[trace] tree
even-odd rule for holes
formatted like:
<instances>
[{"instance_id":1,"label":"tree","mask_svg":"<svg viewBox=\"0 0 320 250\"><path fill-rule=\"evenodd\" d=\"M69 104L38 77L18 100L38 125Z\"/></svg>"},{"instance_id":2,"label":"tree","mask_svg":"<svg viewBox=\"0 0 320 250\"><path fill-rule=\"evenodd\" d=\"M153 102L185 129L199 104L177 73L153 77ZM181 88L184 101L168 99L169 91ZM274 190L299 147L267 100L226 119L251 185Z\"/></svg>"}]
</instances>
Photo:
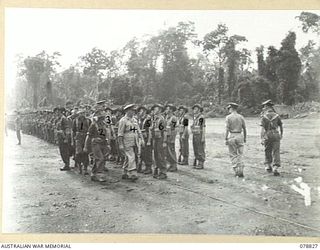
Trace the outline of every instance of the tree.
<instances>
[{"instance_id":1,"label":"tree","mask_svg":"<svg viewBox=\"0 0 320 250\"><path fill-rule=\"evenodd\" d=\"M264 59L264 48L261 44L261 46L256 48L257 56L258 72L258 73L260 76L264 76L265 74L266 68L265 70L266 66Z\"/></svg>"},{"instance_id":2,"label":"tree","mask_svg":"<svg viewBox=\"0 0 320 250\"><path fill-rule=\"evenodd\" d=\"M307 33L308 32L311 30L313 32L320 34L320 16L314 13L310 12L303 12L297 17L302 24L302 28L303 32Z\"/></svg>"},{"instance_id":3,"label":"tree","mask_svg":"<svg viewBox=\"0 0 320 250\"><path fill-rule=\"evenodd\" d=\"M277 75L279 80L280 86L279 85L280 101L285 104L290 105L294 104L296 89L297 91L299 76L300 78L301 62L298 53L295 48L296 34L293 32L289 32L287 36L285 37L281 43L281 49L280 47L278 58L279 62L277 71Z\"/></svg>"}]
</instances>

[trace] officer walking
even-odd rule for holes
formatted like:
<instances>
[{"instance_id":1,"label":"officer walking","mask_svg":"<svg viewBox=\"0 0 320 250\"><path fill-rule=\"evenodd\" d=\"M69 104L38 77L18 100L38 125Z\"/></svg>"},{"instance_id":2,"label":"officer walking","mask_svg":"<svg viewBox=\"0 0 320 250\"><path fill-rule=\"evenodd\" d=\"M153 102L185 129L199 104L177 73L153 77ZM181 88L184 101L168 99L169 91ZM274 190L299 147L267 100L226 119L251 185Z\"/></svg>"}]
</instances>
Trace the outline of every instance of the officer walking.
<instances>
[{"instance_id":1,"label":"officer walking","mask_svg":"<svg viewBox=\"0 0 320 250\"><path fill-rule=\"evenodd\" d=\"M203 108L200 104L196 104L192 107L193 111L193 123L191 127L191 130L193 134L193 145L195 160L194 158L194 163L193 165L195 169L202 169L204 168L205 156L205 121L204 117L202 113L203 112Z\"/></svg>"},{"instance_id":2,"label":"officer walking","mask_svg":"<svg viewBox=\"0 0 320 250\"><path fill-rule=\"evenodd\" d=\"M188 108L182 105L183 106L179 106L178 111L179 111L178 126L179 137L180 147L179 153L178 162L181 165L188 165L189 153L189 132L188 130L189 120L186 114L188 112Z\"/></svg>"},{"instance_id":3,"label":"officer walking","mask_svg":"<svg viewBox=\"0 0 320 250\"><path fill-rule=\"evenodd\" d=\"M237 112L238 107L239 105L235 103L229 103L227 107L229 114L226 118L226 131L225 140L228 147L233 169L236 177L244 177L243 171L244 167L243 158L244 144L246 140L247 133L246 128L244 117Z\"/></svg>"},{"instance_id":4,"label":"officer walking","mask_svg":"<svg viewBox=\"0 0 320 250\"><path fill-rule=\"evenodd\" d=\"M280 141L283 136L283 124L279 115L275 111L273 107L274 105L270 99L262 103L263 109L263 114L261 120L261 142L263 146L264 144L265 150L265 163L267 172L273 172L275 176L279 176L278 168L281 166L280 157ZM280 128L280 133L278 132Z\"/></svg>"},{"instance_id":5,"label":"officer walking","mask_svg":"<svg viewBox=\"0 0 320 250\"><path fill-rule=\"evenodd\" d=\"M133 117L135 104L130 104L124 107L125 116L119 120L119 124L118 133L119 147L120 151L122 151L125 156L125 160L123 166L124 174L123 172L122 178L134 181L138 179L137 175L137 171L135 155L135 150L138 146L139 140L141 137L141 133L138 125Z\"/></svg>"},{"instance_id":6,"label":"officer walking","mask_svg":"<svg viewBox=\"0 0 320 250\"><path fill-rule=\"evenodd\" d=\"M152 127L152 131L153 145L154 152L155 168L154 170L153 177L161 180L167 178L167 176L166 171L167 173L165 158L165 149L167 145L166 124L164 117L159 113L163 110L163 106L160 104L155 104L151 107L151 111L153 112Z\"/></svg>"},{"instance_id":7,"label":"officer walking","mask_svg":"<svg viewBox=\"0 0 320 250\"><path fill-rule=\"evenodd\" d=\"M20 112L17 111L16 113L15 126L16 134L18 141L17 145L21 145L21 129L22 125L21 121Z\"/></svg>"}]
</instances>

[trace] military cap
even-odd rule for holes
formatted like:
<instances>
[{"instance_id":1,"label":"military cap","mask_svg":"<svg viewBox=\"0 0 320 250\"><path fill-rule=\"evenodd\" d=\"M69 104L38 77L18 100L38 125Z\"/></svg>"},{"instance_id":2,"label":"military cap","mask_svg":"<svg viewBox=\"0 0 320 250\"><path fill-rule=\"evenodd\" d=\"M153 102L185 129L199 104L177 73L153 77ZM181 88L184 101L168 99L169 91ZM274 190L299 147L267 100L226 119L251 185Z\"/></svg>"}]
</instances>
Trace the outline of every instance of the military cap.
<instances>
[{"instance_id":1,"label":"military cap","mask_svg":"<svg viewBox=\"0 0 320 250\"><path fill-rule=\"evenodd\" d=\"M105 103L106 101L107 100L103 100L96 102L97 105L101 105Z\"/></svg>"},{"instance_id":2,"label":"military cap","mask_svg":"<svg viewBox=\"0 0 320 250\"><path fill-rule=\"evenodd\" d=\"M227 105L226 109L227 107L227 109L232 108L237 108L240 106L238 104L233 102L229 102Z\"/></svg>"},{"instance_id":3,"label":"military cap","mask_svg":"<svg viewBox=\"0 0 320 250\"><path fill-rule=\"evenodd\" d=\"M273 106L274 104L271 100L271 99L268 100L262 103L262 106L266 106L265 105L269 106Z\"/></svg>"},{"instance_id":4,"label":"military cap","mask_svg":"<svg viewBox=\"0 0 320 250\"><path fill-rule=\"evenodd\" d=\"M135 105L135 104L130 104L126 105L123 109L123 111L128 111L126 110L133 109L134 111Z\"/></svg>"},{"instance_id":5,"label":"military cap","mask_svg":"<svg viewBox=\"0 0 320 250\"><path fill-rule=\"evenodd\" d=\"M152 110L156 107L159 107L162 111L164 107L162 106L164 105L162 105L158 103L159 104L155 104L151 106L150 110Z\"/></svg>"},{"instance_id":6,"label":"military cap","mask_svg":"<svg viewBox=\"0 0 320 250\"><path fill-rule=\"evenodd\" d=\"M203 107L199 104L194 104L192 107L193 110L195 107L198 107L201 112L203 111Z\"/></svg>"},{"instance_id":7,"label":"military cap","mask_svg":"<svg viewBox=\"0 0 320 250\"><path fill-rule=\"evenodd\" d=\"M178 108L178 110L181 110L182 109L186 111L184 112L188 112L188 108L186 106L182 105L181 104Z\"/></svg>"},{"instance_id":8,"label":"military cap","mask_svg":"<svg viewBox=\"0 0 320 250\"><path fill-rule=\"evenodd\" d=\"M176 111L176 106L175 106L172 104L166 104L164 108L166 109L167 107L171 107L169 108L173 111Z\"/></svg>"}]
</instances>

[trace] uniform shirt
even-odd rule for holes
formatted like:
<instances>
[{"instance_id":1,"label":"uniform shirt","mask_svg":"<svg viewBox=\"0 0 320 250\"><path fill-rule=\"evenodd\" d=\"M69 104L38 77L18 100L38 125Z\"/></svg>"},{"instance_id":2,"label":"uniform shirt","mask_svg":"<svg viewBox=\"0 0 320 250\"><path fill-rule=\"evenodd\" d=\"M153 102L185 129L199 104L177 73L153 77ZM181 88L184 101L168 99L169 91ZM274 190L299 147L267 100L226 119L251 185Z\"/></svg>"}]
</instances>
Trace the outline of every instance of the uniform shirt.
<instances>
[{"instance_id":1,"label":"uniform shirt","mask_svg":"<svg viewBox=\"0 0 320 250\"><path fill-rule=\"evenodd\" d=\"M230 114L226 117L226 128L229 132L234 133L241 133L243 128L244 126L245 128L245 121L243 116L237 113L234 112Z\"/></svg>"},{"instance_id":2,"label":"uniform shirt","mask_svg":"<svg viewBox=\"0 0 320 250\"><path fill-rule=\"evenodd\" d=\"M15 120L15 129L17 130L21 130L22 123L21 122L21 118L18 116Z\"/></svg>"},{"instance_id":3,"label":"uniform shirt","mask_svg":"<svg viewBox=\"0 0 320 250\"><path fill-rule=\"evenodd\" d=\"M167 139L168 137L167 141L173 143L171 142L175 142L176 136L176 131L177 119L175 115L170 115L172 116L167 117L166 121L167 127L166 125Z\"/></svg>"},{"instance_id":4,"label":"uniform shirt","mask_svg":"<svg viewBox=\"0 0 320 250\"><path fill-rule=\"evenodd\" d=\"M118 137L123 137L124 146L127 147L131 147L137 145L137 140L138 138L141 134L138 124L137 120L135 118L131 118L127 116L122 117L119 122L118 133Z\"/></svg>"},{"instance_id":5,"label":"uniform shirt","mask_svg":"<svg viewBox=\"0 0 320 250\"><path fill-rule=\"evenodd\" d=\"M59 120L57 124L57 129L66 132L66 130L70 129L70 122L67 117L63 115Z\"/></svg>"},{"instance_id":6,"label":"uniform shirt","mask_svg":"<svg viewBox=\"0 0 320 250\"><path fill-rule=\"evenodd\" d=\"M88 131L88 135L94 139L97 138L102 139L102 141L106 141L107 137L107 132L106 125L102 122L93 122L89 127Z\"/></svg>"},{"instance_id":7,"label":"uniform shirt","mask_svg":"<svg viewBox=\"0 0 320 250\"><path fill-rule=\"evenodd\" d=\"M80 117L76 118L73 122L73 130L74 136L77 132L80 133L87 133L88 130L90 125L90 120L86 118L78 118Z\"/></svg>"},{"instance_id":8,"label":"uniform shirt","mask_svg":"<svg viewBox=\"0 0 320 250\"><path fill-rule=\"evenodd\" d=\"M195 134L201 134L203 130L203 129L205 126L205 120L203 114L202 115L201 113L193 117L193 125L191 127L192 133Z\"/></svg>"},{"instance_id":9,"label":"uniform shirt","mask_svg":"<svg viewBox=\"0 0 320 250\"><path fill-rule=\"evenodd\" d=\"M166 129L166 122L164 118L161 114L157 114L159 115L154 115L152 121L152 137L155 138L162 138L164 137L164 133Z\"/></svg>"},{"instance_id":10,"label":"uniform shirt","mask_svg":"<svg viewBox=\"0 0 320 250\"><path fill-rule=\"evenodd\" d=\"M151 116L147 114L148 115L144 115L146 116L140 118L138 122L139 123L139 127L144 138L147 138L150 130L150 128L152 125L152 118Z\"/></svg>"},{"instance_id":11,"label":"uniform shirt","mask_svg":"<svg viewBox=\"0 0 320 250\"><path fill-rule=\"evenodd\" d=\"M261 121L261 123L260 125L267 131L273 130L277 130L279 126L282 126L282 122L280 116L272 110L270 109L263 114Z\"/></svg>"}]
</instances>

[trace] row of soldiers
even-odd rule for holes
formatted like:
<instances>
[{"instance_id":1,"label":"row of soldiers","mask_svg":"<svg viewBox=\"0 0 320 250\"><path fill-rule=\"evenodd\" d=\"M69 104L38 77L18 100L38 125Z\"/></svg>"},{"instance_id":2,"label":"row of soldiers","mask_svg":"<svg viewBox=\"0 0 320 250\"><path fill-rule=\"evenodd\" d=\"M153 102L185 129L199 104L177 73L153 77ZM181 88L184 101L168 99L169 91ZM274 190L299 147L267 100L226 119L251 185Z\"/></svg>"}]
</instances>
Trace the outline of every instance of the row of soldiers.
<instances>
[{"instance_id":1,"label":"row of soldiers","mask_svg":"<svg viewBox=\"0 0 320 250\"><path fill-rule=\"evenodd\" d=\"M62 171L70 170L70 157L74 158L75 166L81 174L89 175L88 168L91 164L91 181L105 181L104 172L108 170L105 165L106 160L114 161L118 164L123 166L123 179L134 181L138 179L137 173L152 174L155 179L167 179L167 172L174 172L178 170L177 165L189 165L189 121L191 121L192 142L194 153L193 165L195 169L203 169L205 160L205 129L206 125L202 106L196 103L192 108L192 113L187 107L182 105L177 107L171 104L162 105L157 103L151 106L129 104L119 108L112 108L103 101L98 101L94 107L86 105L70 108L70 104L65 108L57 107L52 111L39 111L24 116L22 121L19 117L16 123L17 131L21 129L27 133L36 136L49 142L58 144L61 157L64 163ZM261 142L265 147L266 171L279 175L278 169L280 165L280 142L283 132L281 119L274 111L272 102L269 100L263 103L264 108L261 117ZM244 117L237 113L238 103L229 103L227 107L230 114L226 118L226 143L236 177L243 177L244 164L242 157L247 135ZM176 155L175 145L177 136L179 141L179 156ZM280 126L280 133L277 131ZM21 135L19 140L21 144Z\"/></svg>"}]
</instances>

